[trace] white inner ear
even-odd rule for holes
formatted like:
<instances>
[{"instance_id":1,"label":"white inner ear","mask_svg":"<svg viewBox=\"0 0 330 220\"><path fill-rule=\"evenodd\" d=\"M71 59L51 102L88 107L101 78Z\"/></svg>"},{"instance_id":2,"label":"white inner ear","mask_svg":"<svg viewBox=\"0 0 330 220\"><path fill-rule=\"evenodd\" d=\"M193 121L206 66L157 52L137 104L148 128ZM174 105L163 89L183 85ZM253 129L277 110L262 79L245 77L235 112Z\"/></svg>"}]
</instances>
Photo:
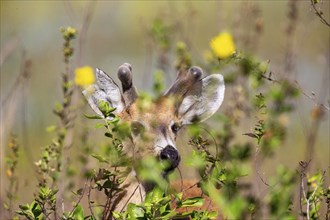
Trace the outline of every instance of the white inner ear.
<instances>
[{"instance_id":1,"label":"white inner ear","mask_svg":"<svg viewBox=\"0 0 330 220\"><path fill-rule=\"evenodd\" d=\"M201 92L197 95L189 95L184 98L178 110L179 115L182 119L182 124L189 124L196 120L200 121L204 121L215 113L223 102L225 89L224 80L222 74L214 74L202 79L202 85Z\"/></svg>"},{"instance_id":2,"label":"white inner ear","mask_svg":"<svg viewBox=\"0 0 330 220\"><path fill-rule=\"evenodd\" d=\"M118 114L124 110L125 105L119 88L113 80L105 73L101 70L100 69L96 69L97 86L106 94L106 98L109 103L110 101L111 107L115 108L117 109L113 112Z\"/></svg>"},{"instance_id":3,"label":"white inner ear","mask_svg":"<svg viewBox=\"0 0 330 220\"><path fill-rule=\"evenodd\" d=\"M94 85L91 85L82 92L83 94L86 98L88 102L88 103L94 112L98 115L102 117L105 117L99 109L98 104L98 100L101 100L106 101L106 94L97 87L99 86L92 84Z\"/></svg>"},{"instance_id":4,"label":"white inner ear","mask_svg":"<svg viewBox=\"0 0 330 220\"><path fill-rule=\"evenodd\" d=\"M116 108L115 112L113 113L117 114L123 111L125 107L125 105L119 88L113 80L105 73L101 70L97 68L96 71L96 84L93 84L83 91L83 93L92 109L93 109L95 113L102 117L104 117L104 116L99 108L99 101L104 101L109 103L111 107Z\"/></svg>"}]
</instances>

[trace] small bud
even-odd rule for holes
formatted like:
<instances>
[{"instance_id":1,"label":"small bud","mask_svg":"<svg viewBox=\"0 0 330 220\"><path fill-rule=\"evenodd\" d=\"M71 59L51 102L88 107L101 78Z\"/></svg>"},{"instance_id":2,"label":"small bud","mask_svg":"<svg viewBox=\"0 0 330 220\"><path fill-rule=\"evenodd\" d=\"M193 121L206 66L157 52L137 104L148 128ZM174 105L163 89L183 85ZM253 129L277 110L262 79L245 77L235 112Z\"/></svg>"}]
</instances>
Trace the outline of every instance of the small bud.
<instances>
[{"instance_id":1,"label":"small bud","mask_svg":"<svg viewBox=\"0 0 330 220\"><path fill-rule=\"evenodd\" d=\"M77 34L77 30L76 29L71 27L66 27L68 28L61 28L62 35L64 39L68 41L75 38Z\"/></svg>"},{"instance_id":2,"label":"small bud","mask_svg":"<svg viewBox=\"0 0 330 220\"><path fill-rule=\"evenodd\" d=\"M11 177L12 175L12 171L9 169L7 169L6 173L8 177Z\"/></svg>"}]
</instances>

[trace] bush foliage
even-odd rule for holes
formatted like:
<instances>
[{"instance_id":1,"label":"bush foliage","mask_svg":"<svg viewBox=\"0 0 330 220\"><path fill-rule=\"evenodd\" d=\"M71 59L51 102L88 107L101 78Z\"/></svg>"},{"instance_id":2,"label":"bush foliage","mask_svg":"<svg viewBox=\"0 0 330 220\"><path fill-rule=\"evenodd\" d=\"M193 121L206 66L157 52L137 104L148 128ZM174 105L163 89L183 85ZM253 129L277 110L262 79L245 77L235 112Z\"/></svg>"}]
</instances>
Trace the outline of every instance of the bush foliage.
<instances>
[{"instance_id":1,"label":"bush foliage","mask_svg":"<svg viewBox=\"0 0 330 220\"><path fill-rule=\"evenodd\" d=\"M219 57L212 48L206 51L203 61L194 60L185 41L171 38L173 27L164 20L156 19L150 27L149 36L159 53L158 67L154 75L153 94L141 93L143 100L142 105L155 100L163 92L168 60L174 60L173 69L179 70L197 63L208 73L224 73L227 91L225 103L218 113L210 119L208 124L191 124L186 130L189 136L190 155L184 158L183 166L191 167L197 173L195 185L217 205L217 210L199 209L205 202L204 197L183 198L183 192L174 193L168 190L168 183L159 175L166 164L162 164L152 157L146 158L139 165L139 174L143 180L154 181L157 186L149 193L142 204L128 204L126 211L114 213L113 206L114 200L122 191L121 184L131 170L131 158L123 152L123 143L132 129L113 113L114 109L106 103L99 103L102 112L108 119L86 114L86 104L77 104L74 97L80 89L74 82L71 59L75 56L74 41L79 35L75 28L61 28L64 43L63 47L64 71L61 75L62 100L55 104L53 111L58 118L58 124L46 128L55 136L48 146L43 147L40 157L35 163L38 180L34 196L28 204L18 204L17 183L19 176L16 169L22 148L14 134L9 141L6 158L6 165L8 186L4 205L8 218L15 219L166 219L190 217L192 219L294 219L330 219L330 189L326 184L327 173L323 170L313 171L309 168L311 161L301 161L294 170L279 164L274 164L275 174L266 179L261 170L264 161L272 157L288 138L288 124L286 120L296 110L295 101L304 92L289 78L279 78L270 70L269 61L261 60L253 54L237 50L226 57ZM103 133L105 137L96 147L91 144L90 133ZM92 125L76 131L74 124L77 117L85 121L90 121ZM317 106L318 114L312 114L312 120L317 121L323 118L326 110L321 106ZM79 147L73 163L69 158L74 147ZM80 140L75 143L71 143L72 132L77 132ZM255 125L249 129L245 125L248 121ZM178 209L195 207L182 212ZM176 173L169 178L178 178ZM174 209L171 203L177 204ZM82 95L77 95L82 100Z\"/></svg>"}]
</instances>

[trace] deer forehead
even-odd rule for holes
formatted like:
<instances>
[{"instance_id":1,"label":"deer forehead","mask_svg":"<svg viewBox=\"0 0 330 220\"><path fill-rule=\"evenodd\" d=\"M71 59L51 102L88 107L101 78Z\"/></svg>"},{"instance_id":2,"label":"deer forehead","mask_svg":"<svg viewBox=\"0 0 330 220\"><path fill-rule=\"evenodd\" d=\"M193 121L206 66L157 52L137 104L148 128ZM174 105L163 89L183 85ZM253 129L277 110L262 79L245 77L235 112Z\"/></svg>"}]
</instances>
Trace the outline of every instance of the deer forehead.
<instances>
[{"instance_id":1,"label":"deer forehead","mask_svg":"<svg viewBox=\"0 0 330 220\"><path fill-rule=\"evenodd\" d=\"M163 126L168 125L173 121L177 119L175 113L174 101L169 98L163 98L152 102L138 99L136 102L131 105L128 111L124 113L125 114L120 117L124 120L131 121L138 121L142 122L152 128L155 128L159 126Z\"/></svg>"}]
</instances>

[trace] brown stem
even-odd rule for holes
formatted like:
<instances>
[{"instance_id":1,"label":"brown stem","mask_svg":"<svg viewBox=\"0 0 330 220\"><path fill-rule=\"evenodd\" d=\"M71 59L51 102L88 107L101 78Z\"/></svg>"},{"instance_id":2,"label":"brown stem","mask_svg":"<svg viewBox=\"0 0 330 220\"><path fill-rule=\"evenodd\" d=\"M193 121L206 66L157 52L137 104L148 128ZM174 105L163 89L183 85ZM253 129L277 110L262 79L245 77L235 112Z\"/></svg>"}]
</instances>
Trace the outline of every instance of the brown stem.
<instances>
[{"instance_id":1,"label":"brown stem","mask_svg":"<svg viewBox=\"0 0 330 220\"><path fill-rule=\"evenodd\" d=\"M96 219L96 217L95 217L91 203L91 192L92 188L91 184L92 182L92 178L89 183L88 191L87 193L88 203L88 207L93 218L94 219Z\"/></svg>"},{"instance_id":2,"label":"brown stem","mask_svg":"<svg viewBox=\"0 0 330 220\"><path fill-rule=\"evenodd\" d=\"M314 156L315 146L315 144L319 128L320 127L321 117L316 117L318 118L314 119L312 123L310 128L310 132L308 135L307 139L305 155L304 160L307 161L312 160Z\"/></svg>"},{"instance_id":3,"label":"brown stem","mask_svg":"<svg viewBox=\"0 0 330 220\"><path fill-rule=\"evenodd\" d=\"M311 4L312 7L316 15L320 18L321 22L329 27L330 27L330 23L323 17L323 14L320 9L319 11L316 7L316 5L315 0L310 0Z\"/></svg>"}]
</instances>

